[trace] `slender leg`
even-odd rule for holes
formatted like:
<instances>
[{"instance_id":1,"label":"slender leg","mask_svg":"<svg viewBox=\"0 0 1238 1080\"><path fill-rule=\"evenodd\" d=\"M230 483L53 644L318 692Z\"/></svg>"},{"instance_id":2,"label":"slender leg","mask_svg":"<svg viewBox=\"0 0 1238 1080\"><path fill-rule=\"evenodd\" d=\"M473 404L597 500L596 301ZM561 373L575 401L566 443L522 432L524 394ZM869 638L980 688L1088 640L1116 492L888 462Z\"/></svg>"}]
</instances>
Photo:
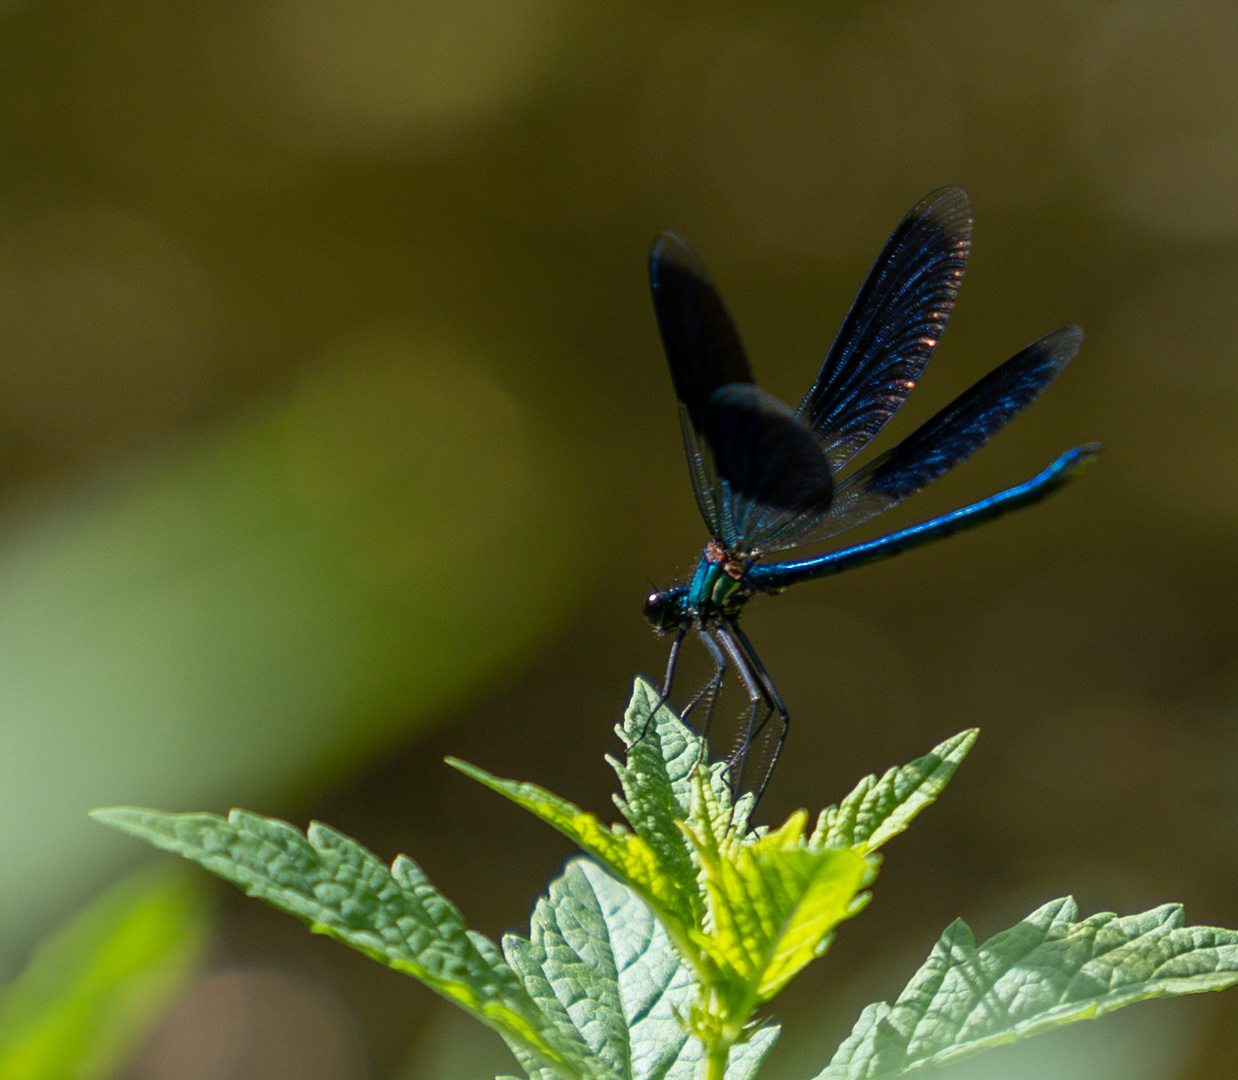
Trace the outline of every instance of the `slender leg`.
<instances>
[{"instance_id":1,"label":"slender leg","mask_svg":"<svg viewBox=\"0 0 1238 1080\"><path fill-rule=\"evenodd\" d=\"M720 640L733 661L748 694L750 703L747 725L738 735L728 760L732 793L736 799L741 793L747 756L756 734L763 728L775 706L760 678L749 662L740 643L733 637L730 626L718 627L717 632Z\"/></svg>"},{"instance_id":2,"label":"slender leg","mask_svg":"<svg viewBox=\"0 0 1238 1080\"><path fill-rule=\"evenodd\" d=\"M704 698L707 702L705 716L699 728L703 742L708 736L709 724L726 669L726 659L716 642L710 629L702 628L700 632L701 641L714 662L714 670L710 678L685 709L683 715L688 715Z\"/></svg>"},{"instance_id":3,"label":"slender leg","mask_svg":"<svg viewBox=\"0 0 1238 1080\"><path fill-rule=\"evenodd\" d=\"M698 705L708 692L715 691L721 680L725 665L725 661L714 643L706 637L706 632L702 629L701 634L702 640L714 661L714 672L706 683L688 703L680 714L684 718ZM672 644L661 694L654 708L654 712L668 702L681 646L687 632L687 627L679 630Z\"/></svg>"},{"instance_id":4,"label":"slender leg","mask_svg":"<svg viewBox=\"0 0 1238 1080\"><path fill-rule=\"evenodd\" d=\"M742 655L742 663L738 657L736 662L741 671L747 670L748 674L744 681L750 686L749 677L753 678L760 690L760 694L767 708L759 723L751 724L744 750L745 759L750 746L758 739L771 717L776 714L781 725L773 752L759 784L754 790L758 801L765 790L784 745L789 728L789 713L777 689L750 641L736 622L730 622L726 628L725 633L733 648ZM755 721L757 706L754 700L752 720Z\"/></svg>"},{"instance_id":5,"label":"slender leg","mask_svg":"<svg viewBox=\"0 0 1238 1080\"><path fill-rule=\"evenodd\" d=\"M687 628L681 628L676 634L671 646L663 685L661 689L659 698L651 710L644 726L636 742L640 742L647 734L655 714L668 700L670 695L680 649L687 631Z\"/></svg>"},{"instance_id":6,"label":"slender leg","mask_svg":"<svg viewBox=\"0 0 1238 1080\"><path fill-rule=\"evenodd\" d=\"M713 673L679 715L685 719L702 701L706 702L704 709L704 719L699 726L701 730L701 757L698 764L706 758L709 721L713 716L713 709L723 677L727 672L727 661L708 629L702 627L699 631L702 644L713 661ZM675 665L686 628L675 634L675 642L671 646L671 660L666 666L666 684L662 689L662 693L645 723L645 727L639 738L644 738L654 717L654 713L666 703L671 691L671 681L675 675Z\"/></svg>"},{"instance_id":7,"label":"slender leg","mask_svg":"<svg viewBox=\"0 0 1238 1080\"><path fill-rule=\"evenodd\" d=\"M680 649L686 633L686 628L681 628L676 634L670 650L659 706L665 702L670 694Z\"/></svg>"},{"instance_id":8,"label":"slender leg","mask_svg":"<svg viewBox=\"0 0 1238 1080\"><path fill-rule=\"evenodd\" d=\"M702 642L714 663L714 670L710 678L686 705L679 715L685 719L703 700L707 701L704 720L701 726L702 738L706 737L716 695L725 673L726 659L705 628L699 631ZM677 632L671 647L663 686L659 697L637 741L645 737L654 714L669 700L680 650L688 629L684 627Z\"/></svg>"}]
</instances>

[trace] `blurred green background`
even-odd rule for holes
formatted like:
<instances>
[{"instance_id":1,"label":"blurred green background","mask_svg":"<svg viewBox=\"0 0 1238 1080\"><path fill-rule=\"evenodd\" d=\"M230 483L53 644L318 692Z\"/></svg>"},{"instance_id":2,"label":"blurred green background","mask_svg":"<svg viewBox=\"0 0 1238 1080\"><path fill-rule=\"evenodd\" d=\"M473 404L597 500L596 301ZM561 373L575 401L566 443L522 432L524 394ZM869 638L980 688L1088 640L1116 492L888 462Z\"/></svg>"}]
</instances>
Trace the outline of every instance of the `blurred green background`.
<instances>
[{"instance_id":1,"label":"blurred green background","mask_svg":"<svg viewBox=\"0 0 1238 1080\"><path fill-rule=\"evenodd\" d=\"M944 182L967 188L977 215L974 254L948 336L892 433L902 434L1034 337L1072 321L1088 332L1080 357L1034 409L973 460L879 524L903 526L1030 477L1065 447L1096 438L1107 447L1099 465L1052 502L942 545L751 605L744 622L792 709L794 726L762 815L834 801L862 774L909 760L968 724L983 727L982 741L942 803L890 852L871 908L779 1003L789 1028L767 1071L772 1080L817 1072L864 1002L896 993L944 925L961 915L983 936L1067 891L1089 912L1185 901L1190 921L1238 926L1238 345L1238 9L1221 1L602 4L568 0L7 0L0 9L0 853L0 973L12 977L38 939L145 854L85 819L89 807L120 803L323 817L388 857L406 850L487 934L518 928L568 847L441 764L445 752L548 786L604 814L612 779L603 763L635 673L660 674L667 650L640 618L644 592L690 574L705 536L690 495L673 398L649 303L645 259L654 234L673 227L702 252L728 300L763 384L798 402L879 246L909 205ZM224 916L206 968L126 1074L136 1079L489 1077L505 1066L501 1044L411 982L224 891ZM956 1077L1231 1078L1238 1043L1238 995L1160 1005L955 1068Z\"/></svg>"}]
</instances>

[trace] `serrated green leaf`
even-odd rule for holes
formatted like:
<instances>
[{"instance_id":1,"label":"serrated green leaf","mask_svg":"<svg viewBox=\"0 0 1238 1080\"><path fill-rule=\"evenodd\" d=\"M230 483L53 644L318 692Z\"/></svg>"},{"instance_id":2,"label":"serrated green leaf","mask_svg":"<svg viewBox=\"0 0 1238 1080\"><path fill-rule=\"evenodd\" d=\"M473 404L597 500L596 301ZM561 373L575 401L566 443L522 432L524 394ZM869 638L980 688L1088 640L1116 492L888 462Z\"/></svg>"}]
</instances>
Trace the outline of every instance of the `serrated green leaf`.
<instances>
[{"instance_id":1,"label":"serrated green leaf","mask_svg":"<svg viewBox=\"0 0 1238 1080\"><path fill-rule=\"evenodd\" d=\"M751 1080L772 1048L780 1029L774 1025L765 1025L760 1027L745 1040L732 1048L730 1054L725 1075L726 1080ZM692 1080L686 1073L682 1078L676 1076L673 1080Z\"/></svg>"},{"instance_id":2,"label":"serrated green leaf","mask_svg":"<svg viewBox=\"0 0 1238 1080\"><path fill-rule=\"evenodd\" d=\"M864 778L839 805L826 808L820 815L811 842L812 847L855 847L865 852L873 851L905 829L919 812L934 802L977 739L979 729L968 729L938 745L928 754L900 768L890 768L879 780L873 775Z\"/></svg>"},{"instance_id":3,"label":"serrated green leaf","mask_svg":"<svg viewBox=\"0 0 1238 1080\"><path fill-rule=\"evenodd\" d=\"M573 860L535 908L529 939L508 935L502 944L507 957L548 1015L556 1010L569 1017L583 1040L616 1076L629 1080L696 1080L700 1073L701 1045L689 1036L683 1022L697 995L696 983L651 912L635 892L586 859ZM732 1080L750 1077L773 1044L777 1028L761 1028L733 1052L726 1076Z\"/></svg>"},{"instance_id":4,"label":"serrated green leaf","mask_svg":"<svg viewBox=\"0 0 1238 1080\"><path fill-rule=\"evenodd\" d=\"M1074 900L1068 897L1048 903L1015 926L976 946L970 929L960 920L947 929L928 959L892 1007L883 1001L867 1007L829 1065L815 1080L876 1080L931 1064L944 1064L977 1050L1032 1035L1073 1021L1092 1018L1143 999L1223 989L1238 982L1238 932L1219 928L1186 926L1181 905L1166 905L1126 918L1103 912L1080 921Z\"/></svg>"},{"instance_id":5,"label":"serrated green leaf","mask_svg":"<svg viewBox=\"0 0 1238 1080\"><path fill-rule=\"evenodd\" d=\"M678 834L678 823L690 818L698 795L694 784L699 775L704 775L711 798L718 806L718 816L727 817L736 831L742 832L756 796L748 792L733 805L725 761L705 765L705 743L664 701L655 687L643 678L637 677L623 723L614 729L627 748L627 759L623 764L607 757L619 776L626 797L614 800L637 833Z\"/></svg>"},{"instance_id":6,"label":"serrated green leaf","mask_svg":"<svg viewBox=\"0 0 1238 1080\"><path fill-rule=\"evenodd\" d=\"M859 894L875 874L875 861L847 848L812 850L805 836L807 812L798 810L778 829L753 838L718 833L696 821L688 828L700 865L700 879L709 899L706 927L693 933L693 941L708 961L712 984L729 999L732 1012L745 1019L752 1009L773 997L798 971L825 951L835 926L858 912L866 899Z\"/></svg>"},{"instance_id":7,"label":"serrated green leaf","mask_svg":"<svg viewBox=\"0 0 1238 1080\"><path fill-rule=\"evenodd\" d=\"M503 953L543 1012L552 1017L560 1028L573 1028L605 1068L608 1078L628 1077L631 1068L627 1027L619 994L617 972L605 925L592 893L582 885L580 868L572 863L564 875L552 882L547 895L538 900L532 916L530 938L507 934L502 941Z\"/></svg>"},{"instance_id":8,"label":"serrated green leaf","mask_svg":"<svg viewBox=\"0 0 1238 1080\"><path fill-rule=\"evenodd\" d=\"M660 865L670 878L685 888L685 896L696 904L693 921L700 919L699 892L689 884L696 878L690 848L679 825L689 817L692 800L692 776L703 759L703 741L664 703L658 690L642 678L637 678L623 724L615 729L628 750L624 763L607 756L623 787L623 797L615 796L615 804L634 830L656 854Z\"/></svg>"},{"instance_id":9,"label":"serrated green leaf","mask_svg":"<svg viewBox=\"0 0 1238 1080\"><path fill-rule=\"evenodd\" d=\"M112 1075L139 1044L200 963L210 924L210 907L202 889L184 874L147 871L134 876L107 892L40 946L25 971L0 995L0 1076L36 1080L94 1080Z\"/></svg>"},{"instance_id":10,"label":"serrated green leaf","mask_svg":"<svg viewBox=\"0 0 1238 1080\"><path fill-rule=\"evenodd\" d=\"M716 1046L739 1044L755 1009L777 993L800 969L824 952L836 925L862 907L861 891L875 874L876 860L848 847L832 850L811 846L806 836L807 812L800 811L778 830L746 830L753 799L750 795L733 807L722 764L700 769L701 741L661 704L653 687L638 679L621 736L629 747L627 762L615 765L626 795L618 804L633 827L603 825L595 816L537 786L497 778L475 767L452 761L454 766L545 820L599 860L648 904L700 982L689 1025L694 1034ZM539 967L546 958L535 955L532 966Z\"/></svg>"},{"instance_id":11,"label":"serrated green leaf","mask_svg":"<svg viewBox=\"0 0 1238 1080\"><path fill-rule=\"evenodd\" d=\"M516 1043L562 1078L598 1077L586 1048L576 1040L574 1030L559 1029L537 1006L493 943L467 928L457 909L437 891L413 861L400 855L390 868L360 844L317 822L305 834L281 821L234 809L226 819L212 814L168 814L131 807L94 811L94 818L198 863L256 897L307 922L314 932L327 934L385 964L413 976Z\"/></svg>"},{"instance_id":12,"label":"serrated green leaf","mask_svg":"<svg viewBox=\"0 0 1238 1080\"><path fill-rule=\"evenodd\" d=\"M692 793L691 777L701 760L702 741L663 700L658 690L644 678L637 676L623 722L614 729L628 750L625 763L611 762L624 788L626 800L616 798L633 828L639 831L647 821L659 819L685 820L690 812Z\"/></svg>"},{"instance_id":13,"label":"serrated green leaf","mask_svg":"<svg viewBox=\"0 0 1238 1080\"><path fill-rule=\"evenodd\" d=\"M455 759L447 758L450 765L529 811L571 839L586 852L594 856L640 895L658 914L671 932L685 935L695 921L699 907L695 897L696 885L690 877L687 882L673 879L659 860L659 854L644 838L621 825L606 826L595 815L536 785L498 778L479 768Z\"/></svg>"}]
</instances>

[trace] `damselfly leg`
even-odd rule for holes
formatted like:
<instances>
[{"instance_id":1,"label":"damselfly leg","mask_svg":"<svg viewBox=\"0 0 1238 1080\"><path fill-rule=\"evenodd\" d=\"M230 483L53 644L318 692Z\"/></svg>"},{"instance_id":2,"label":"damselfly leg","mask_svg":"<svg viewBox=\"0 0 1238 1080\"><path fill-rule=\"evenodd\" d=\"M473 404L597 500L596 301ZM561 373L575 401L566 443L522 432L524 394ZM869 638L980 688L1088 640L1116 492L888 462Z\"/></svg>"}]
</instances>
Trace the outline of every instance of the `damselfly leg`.
<instances>
[{"instance_id":1,"label":"damselfly leg","mask_svg":"<svg viewBox=\"0 0 1238 1080\"><path fill-rule=\"evenodd\" d=\"M732 792L736 798L745 787L743 782L751 748L761 742L761 737L771 719L777 718L779 729L759 783L750 787L759 802L783 747L789 728L789 712L754 648L736 622L730 622L717 631L733 661L748 694L750 703L747 727L737 733L735 749L728 759Z\"/></svg>"}]
</instances>

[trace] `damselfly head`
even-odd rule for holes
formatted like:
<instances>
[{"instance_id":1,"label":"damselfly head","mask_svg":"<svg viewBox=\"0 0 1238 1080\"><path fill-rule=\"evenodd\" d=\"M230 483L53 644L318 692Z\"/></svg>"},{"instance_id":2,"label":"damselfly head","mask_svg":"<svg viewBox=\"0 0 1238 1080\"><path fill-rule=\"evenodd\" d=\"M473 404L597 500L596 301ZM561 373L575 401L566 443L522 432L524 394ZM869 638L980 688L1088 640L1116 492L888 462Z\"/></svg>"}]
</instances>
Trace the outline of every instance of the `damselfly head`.
<instances>
[{"instance_id":1,"label":"damselfly head","mask_svg":"<svg viewBox=\"0 0 1238 1080\"><path fill-rule=\"evenodd\" d=\"M670 617L673 612L674 605L669 602L665 592L655 589L648 594L644 603L643 612L646 619L654 628L659 630L671 628Z\"/></svg>"}]
</instances>

